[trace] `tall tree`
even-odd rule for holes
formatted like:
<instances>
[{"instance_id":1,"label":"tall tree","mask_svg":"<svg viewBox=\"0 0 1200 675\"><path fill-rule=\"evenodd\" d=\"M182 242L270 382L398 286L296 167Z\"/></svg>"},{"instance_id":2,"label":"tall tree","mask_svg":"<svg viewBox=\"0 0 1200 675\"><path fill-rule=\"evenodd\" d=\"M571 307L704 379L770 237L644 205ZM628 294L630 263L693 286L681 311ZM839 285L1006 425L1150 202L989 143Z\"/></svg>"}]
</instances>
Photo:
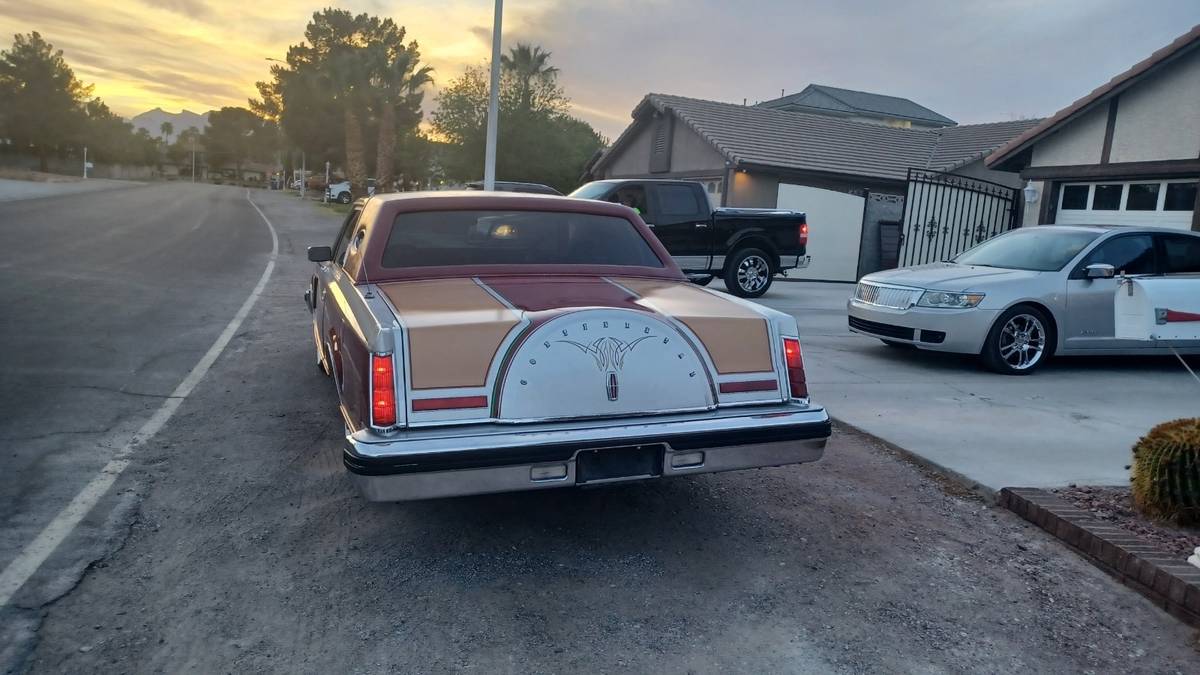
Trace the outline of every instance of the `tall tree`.
<instances>
[{"instance_id":1,"label":"tall tree","mask_svg":"<svg viewBox=\"0 0 1200 675\"><path fill-rule=\"evenodd\" d=\"M64 59L62 50L56 50L35 31L27 35L15 35L12 47L0 53L0 130L21 149L33 147L38 154L40 170L47 171L49 155L77 135L85 120L83 105L90 98L91 88L78 80Z\"/></svg>"},{"instance_id":2,"label":"tall tree","mask_svg":"<svg viewBox=\"0 0 1200 675\"><path fill-rule=\"evenodd\" d=\"M376 129L384 114L396 121L387 125L391 132L383 131L385 162L391 167L397 126L409 110L416 112L419 121L419 90L427 81L429 71L419 66L416 44L404 45L405 30L391 20L335 9L326 9L315 13L305 29L305 41L289 48L285 66L272 67L272 81L257 84L262 98L251 102L252 108L264 115L277 118L288 136L304 148L316 146L341 155L353 195L363 195L366 189L368 150L365 140L367 129ZM390 111L383 108L382 100L390 101ZM377 159L380 148L371 146ZM329 133L333 128L341 131L335 136ZM410 89L408 79L415 80Z\"/></svg>"},{"instance_id":3,"label":"tall tree","mask_svg":"<svg viewBox=\"0 0 1200 675\"><path fill-rule=\"evenodd\" d=\"M551 80L557 75L558 69L547 64L552 53L542 50L540 46L518 43L516 47L510 48L509 54L501 56L501 66L514 75L517 88L518 100L523 110L529 110L532 104L531 99L533 90L536 82Z\"/></svg>"},{"instance_id":4,"label":"tall tree","mask_svg":"<svg viewBox=\"0 0 1200 675\"><path fill-rule=\"evenodd\" d=\"M606 142L587 123L567 115L569 100L557 82L557 70L546 67L545 59L535 58L541 75L525 77L531 71L505 67L502 72L499 95L500 109L497 149L497 176L503 179L541 182L566 192L575 186L586 162ZM477 180L483 166L489 84L488 72L484 66L469 69L442 89L438 98L438 108L433 114L433 129L448 142L444 156L444 168L450 177L461 180ZM527 54L539 57L547 52L531 47Z\"/></svg>"},{"instance_id":5,"label":"tall tree","mask_svg":"<svg viewBox=\"0 0 1200 675\"><path fill-rule=\"evenodd\" d=\"M211 164L226 165L233 164L238 181L242 180L242 171L245 161L253 159L264 159L270 156L274 143L274 129L272 124L247 109L238 107L224 107L209 114L208 123L204 132L204 145Z\"/></svg>"},{"instance_id":6,"label":"tall tree","mask_svg":"<svg viewBox=\"0 0 1200 675\"><path fill-rule=\"evenodd\" d=\"M394 173L398 131L402 135L415 128L421 118L420 106L423 98L423 87L432 82L432 67L420 66L418 46L416 41L399 50L390 50L381 45L374 47L375 57L372 61L373 80L378 131L376 154L376 181L377 191L390 191L395 181Z\"/></svg>"}]
</instances>

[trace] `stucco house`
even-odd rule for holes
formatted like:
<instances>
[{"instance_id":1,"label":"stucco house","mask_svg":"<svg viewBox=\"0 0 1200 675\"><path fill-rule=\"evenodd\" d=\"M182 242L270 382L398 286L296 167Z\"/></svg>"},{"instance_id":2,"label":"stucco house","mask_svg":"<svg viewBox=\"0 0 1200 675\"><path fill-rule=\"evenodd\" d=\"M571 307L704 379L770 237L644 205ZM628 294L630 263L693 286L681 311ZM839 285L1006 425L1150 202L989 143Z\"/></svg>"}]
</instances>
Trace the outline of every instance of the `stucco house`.
<instances>
[{"instance_id":1,"label":"stucco house","mask_svg":"<svg viewBox=\"0 0 1200 675\"><path fill-rule=\"evenodd\" d=\"M1018 172L1027 181L1038 199L1025 201L1023 224L1067 223L1147 224L1200 231L1200 211L1196 209L1197 185L1200 180L1200 25L998 149L985 160L988 169Z\"/></svg>"},{"instance_id":2,"label":"stucco house","mask_svg":"<svg viewBox=\"0 0 1200 675\"><path fill-rule=\"evenodd\" d=\"M633 122L589 168L587 178L671 178L703 182L715 206L799 209L808 213L814 264L793 274L808 279L854 281L863 273L897 264L901 222L915 201L906 197L913 186L915 172L920 172L918 197L943 208L968 202L958 192L997 191L971 212L985 211L993 222L984 230L994 233L1012 226L1021 182L1015 174L990 169L982 162L993 150L1037 124L1040 120L1021 120L965 126L905 99L811 85L799 94L752 106L653 93L646 95L632 113ZM827 102L829 90L862 107L853 110ZM921 211L922 222L948 222L958 216ZM898 124L902 115L909 117L907 128ZM955 191L954 199L943 195L943 188ZM944 186L948 175L958 187ZM938 192L926 188L936 181Z\"/></svg>"}]
</instances>

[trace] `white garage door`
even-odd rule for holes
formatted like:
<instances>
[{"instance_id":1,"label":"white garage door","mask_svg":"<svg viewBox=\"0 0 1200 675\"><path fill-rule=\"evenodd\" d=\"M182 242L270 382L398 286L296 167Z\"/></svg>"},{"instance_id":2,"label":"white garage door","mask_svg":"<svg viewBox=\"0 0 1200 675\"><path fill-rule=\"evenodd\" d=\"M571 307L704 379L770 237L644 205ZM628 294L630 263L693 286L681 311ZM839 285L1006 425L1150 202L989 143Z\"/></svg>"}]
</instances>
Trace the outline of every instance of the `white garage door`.
<instances>
[{"instance_id":1,"label":"white garage door","mask_svg":"<svg viewBox=\"0 0 1200 675\"><path fill-rule=\"evenodd\" d=\"M1139 226L1156 226L1190 230L1196 203L1197 179L1188 180L1069 183L1061 186L1055 222L1059 224L1109 224Z\"/></svg>"},{"instance_id":2,"label":"white garage door","mask_svg":"<svg viewBox=\"0 0 1200 675\"><path fill-rule=\"evenodd\" d=\"M812 260L808 268L788 271L789 278L835 281L857 281L857 273L863 213L865 202L863 197L813 187L780 183L778 190L777 208L806 212L809 229L808 253Z\"/></svg>"}]
</instances>

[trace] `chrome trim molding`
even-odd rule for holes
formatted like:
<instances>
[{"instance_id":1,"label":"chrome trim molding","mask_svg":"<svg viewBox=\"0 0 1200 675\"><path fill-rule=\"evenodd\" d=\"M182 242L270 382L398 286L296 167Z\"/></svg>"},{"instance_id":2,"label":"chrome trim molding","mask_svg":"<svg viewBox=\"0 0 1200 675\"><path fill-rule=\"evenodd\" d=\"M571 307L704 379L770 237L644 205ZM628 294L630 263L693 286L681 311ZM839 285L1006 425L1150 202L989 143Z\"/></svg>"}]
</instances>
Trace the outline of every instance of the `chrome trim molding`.
<instances>
[{"instance_id":1,"label":"chrome trim molding","mask_svg":"<svg viewBox=\"0 0 1200 675\"><path fill-rule=\"evenodd\" d=\"M917 288L879 283L863 280L856 285L854 296L855 300L864 304L895 309L907 309L915 305L923 290Z\"/></svg>"},{"instance_id":2,"label":"chrome trim molding","mask_svg":"<svg viewBox=\"0 0 1200 675\"><path fill-rule=\"evenodd\" d=\"M376 476L350 474L365 499L376 502L406 501L504 492L570 487L576 486L576 456L562 462L546 462L446 471ZM641 476L593 481L588 485L646 480L655 478L779 466L818 461L823 455L828 439L821 438L787 442L691 449L676 451L667 445L660 476ZM567 477L552 479L533 479L530 472L536 467L566 464ZM677 454L689 454L703 451L705 459L700 464L681 467L672 467L672 457Z\"/></svg>"},{"instance_id":3,"label":"chrome trim molding","mask_svg":"<svg viewBox=\"0 0 1200 675\"><path fill-rule=\"evenodd\" d=\"M822 456L828 437L829 419L824 409L799 402L664 417L656 419L623 420L615 427L612 420L530 425L513 427L404 430L386 440L363 429L346 437L347 455L368 460L423 461L459 461L466 454L494 451L497 465L456 469L400 472L355 470L350 473L366 499L373 501L396 501L571 486L576 485L576 459L579 452L636 444L659 444L665 447L661 476L714 472L816 461ZM563 443L574 449L560 459L503 464L506 453ZM731 444L729 434L760 432L773 429L783 431L801 429L817 431L812 438ZM567 477L553 480L534 479L531 472L537 467L566 465ZM702 464L672 467L674 454L705 452ZM690 438L678 451L670 446L674 438ZM644 480L650 476L633 476L626 480ZM711 445L702 441L710 436Z\"/></svg>"}]
</instances>

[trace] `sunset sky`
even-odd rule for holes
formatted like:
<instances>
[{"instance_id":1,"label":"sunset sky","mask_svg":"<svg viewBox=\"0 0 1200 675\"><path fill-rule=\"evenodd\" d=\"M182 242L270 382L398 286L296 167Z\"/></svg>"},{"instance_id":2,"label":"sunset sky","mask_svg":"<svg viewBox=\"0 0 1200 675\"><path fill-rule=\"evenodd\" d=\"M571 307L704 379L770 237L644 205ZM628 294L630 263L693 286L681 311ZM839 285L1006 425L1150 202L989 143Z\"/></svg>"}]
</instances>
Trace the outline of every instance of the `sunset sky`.
<instances>
[{"instance_id":1,"label":"sunset sky","mask_svg":"<svg viewBox=\"0 0 1200 675\"><path fill-rule=\"evenodd\" d=\"M1198 0L994 0L968 1L836 0L645 0L639 1L507 0L504 31L505 47L519 40L536 42L552 52L575 112L611 138L623 129L636 102L649 91L737 102L762 100L797 91L812 82L908 97L964 124L1051 114L1200 22ZM129 116L158 106L173 113L185 108L200 112L225 105L245 105L255 82L268 76L266 57L283 58L288 45L300 41L306 20L329 2L247 2L243 0L0 0L0 32L6 49L13 33L37 30L63 52L77 74L117 112ZM436 69L436 82L446 83L468 65L483 63L489 54L492 0L364 0L334 5L394 18L420 44L424 59ZM427 111L435 105L436 88L427 95Z\"/></svg>"}]
</instances>

